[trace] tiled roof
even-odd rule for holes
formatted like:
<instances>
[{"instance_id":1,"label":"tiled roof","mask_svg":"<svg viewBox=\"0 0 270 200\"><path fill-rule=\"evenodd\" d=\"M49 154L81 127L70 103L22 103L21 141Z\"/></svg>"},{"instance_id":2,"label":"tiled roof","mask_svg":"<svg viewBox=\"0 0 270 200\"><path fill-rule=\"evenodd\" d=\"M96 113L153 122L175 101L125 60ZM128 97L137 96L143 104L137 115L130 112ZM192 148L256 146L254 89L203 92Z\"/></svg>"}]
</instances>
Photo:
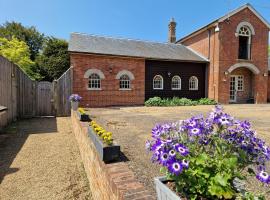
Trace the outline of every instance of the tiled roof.
<instances>
[{"instance_id":1,"label":"tiled roof","mask_svg":"<svg viewBox=\"0 0 270 200\"><path fill-rule=\"evenodd\" d=\"M70 38L68 50L71 52L90 53L95 54L112 55L134 57L150 59L171 60L202 62L208 62L208 60L194 51L180 44L167 43L163 43L144 41L128 39L116 38L100 36L90 35L78 33L72 33Z\"/></svg>"}]
</instances>

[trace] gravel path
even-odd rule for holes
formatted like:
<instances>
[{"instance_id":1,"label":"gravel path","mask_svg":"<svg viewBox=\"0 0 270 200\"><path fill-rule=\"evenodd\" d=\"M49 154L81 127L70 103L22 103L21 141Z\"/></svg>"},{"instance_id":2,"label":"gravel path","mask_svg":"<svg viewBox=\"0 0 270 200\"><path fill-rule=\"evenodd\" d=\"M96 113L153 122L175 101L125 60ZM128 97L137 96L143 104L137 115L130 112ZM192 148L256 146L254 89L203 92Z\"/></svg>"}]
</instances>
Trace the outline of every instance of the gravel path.
<instances>
[{"instance_id":1,"label":"gravel path","mask_svg":"<svg viewBox=\"0 0 270 200\"><path fill-rule=\"evenodd\" d=\"M184 106L182 107L143 107L99 108L91 108L88 112L93 118L113 133L113 136L116 142L121 145L121 149L128 160L127 163L135 174L137 179L141 182L155 195L155 189L153 181L153 177L160 176L159 167L155 164L151 163L150 158L150 154L146 153L145 148L145 141L151 138L151 129L156 123L165 122L172 122L190 117L201 113L206 114L214 107L212 106ZM254 105L250 104L246 105L240 104L242 105L224 105L225 111L240 119L247 119L251 121L254 128L262 138L266 139L269 145L270 143L270 104L260 105ZM257 183L255 179L253 183L256 182L255 187Z\"/></svg>"},{"instance_id":2,"label":"gravel path","mask_svg":"<svg viewBox=\"0 0 270 200\"><path fill-rule=\"evenodd\" d=\"M37 199L41 200L83 199L91 199L89 187L75 138L71 130L71 125L70 118L36 118L17 122L6 131L10 134L0 135L0 200L32 200Z\"/></svg>"}]
</instances>

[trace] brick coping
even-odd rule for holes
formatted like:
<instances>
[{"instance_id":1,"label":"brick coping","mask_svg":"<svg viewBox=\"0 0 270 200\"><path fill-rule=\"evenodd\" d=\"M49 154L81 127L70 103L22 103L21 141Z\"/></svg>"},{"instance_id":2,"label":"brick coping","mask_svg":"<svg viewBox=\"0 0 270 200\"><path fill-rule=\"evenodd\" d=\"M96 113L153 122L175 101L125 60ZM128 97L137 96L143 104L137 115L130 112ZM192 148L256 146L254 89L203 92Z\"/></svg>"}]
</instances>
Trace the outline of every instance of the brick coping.
<instances>
[{"instance_id":1,"label":"brick coping","mask_svg":"<svg viewBox=\"0 0 270 200\"><path fill-rule=\"evenodd\" d=\"M88 123L86 122L81 122L79 121L75 112L71 110L71 117L73 130L76 140L77 140L85 170L89 181L90 189L92 193L93 199L104 199L135 200L142 200L144 199L151 200L155 199L145 187L138 181L136 179L133 172L129 169L128 165L124 162L110 163L109 164L105 163L100 159L94 146L91 140L88 136L88 129L87 131Z\"/></svg>"}]
</instances>

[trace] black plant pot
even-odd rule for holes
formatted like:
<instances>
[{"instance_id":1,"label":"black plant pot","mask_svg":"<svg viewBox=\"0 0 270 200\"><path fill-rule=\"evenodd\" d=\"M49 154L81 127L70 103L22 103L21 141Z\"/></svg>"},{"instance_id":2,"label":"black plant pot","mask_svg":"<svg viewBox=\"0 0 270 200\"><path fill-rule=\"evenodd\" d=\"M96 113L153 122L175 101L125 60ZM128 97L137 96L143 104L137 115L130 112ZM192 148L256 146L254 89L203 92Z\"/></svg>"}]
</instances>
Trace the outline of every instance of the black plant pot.
<instances>
[{"instance_id":1,"label":"black plant pot","mask_svg":"<svg viewBox=\"0 0 270 200\"><path fill-rule=\"evenodd\" d=\"M98 153L100 157L104 162L108 162L113 161L119 159L120 153L120 146L115 144L110 145L104 144L102 140L97 136L95 132L90 125L88 128L88 134L95 146Z\"/></svg>"},{"instance_id":2,"label":"black plant pot","mask_svg":"<svg viewBox=\"0 0 270 200\"><path fill-rule=\"evenodd\" d=\"M91 120L88 114L81 114L80 112L76 112L78 113L78 117L80 121L85 122L90 122Z\"/></svg>"}]
</instances>

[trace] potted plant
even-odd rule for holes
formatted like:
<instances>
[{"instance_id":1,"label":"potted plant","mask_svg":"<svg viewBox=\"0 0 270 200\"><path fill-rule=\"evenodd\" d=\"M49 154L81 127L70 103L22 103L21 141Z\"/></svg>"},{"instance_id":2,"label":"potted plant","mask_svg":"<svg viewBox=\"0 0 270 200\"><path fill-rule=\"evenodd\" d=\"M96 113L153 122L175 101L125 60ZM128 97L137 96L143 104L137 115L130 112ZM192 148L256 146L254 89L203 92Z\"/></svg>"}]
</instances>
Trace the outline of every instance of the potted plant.
<instances>
[{"instance_id":1,"label":"potted plant","mask_svg":"<svg viewBox=\"0 0 270 200\"><path fill-rule=\"evenodd\" d=\"M77 112L79 120L84 122L88 122L91 121L91 120L88 114L86 114L85 110L82 108L78 108Z\"/></svg>"},{"instance_id":2,"label":"potted plant","mask_svg":"<svg viewBox=\"0 0 270 200\"><path fill-rule=\"evenodd\" d=\"M71 101L71 106L73 110L77 110L78 108L79 103L82 98L82 97L77 94L72 94L69 98L70 103Z\"/></svg>"},{"instance_id":3,"label":"potted plant","mask_svg":"<svg viewBox=\"0 0 270 200\"><path fill-rule=\"evenodd\" d=\"M270 149L263 140L257 137L255 132L248 121L241 121L236 119L224 112L221 106L217 105L206 119L202 115L174 123L160 124L155 126L152 130L152 140L146 142L146 146L152 153L152 161L161 165L161 171L167 175L155 179L158 197L159 200L168 199L189 199L193 200L198 199L202 200L207 199L227 199L260 200L265 199L264 194L255 194L247 190L245 186L249 176L254 176L264 184L270 184L270 176L265 170L265 164L270 158Z\"/></svg>"},{"instance_id":4,"label":"potted plant","mask_svg":"<svg viewBox=\"0 0 270 200\"><path fill-rule=\"evenodd\" d=\"M104 162L108 162L119 159L120 154L120 146L114 143L112 137L112 133L110 132L108 132L99 125L94 121L91 121L89 126L88 129L89 136L93 142L100 157Z\"/></svg>"}]
</instances>

